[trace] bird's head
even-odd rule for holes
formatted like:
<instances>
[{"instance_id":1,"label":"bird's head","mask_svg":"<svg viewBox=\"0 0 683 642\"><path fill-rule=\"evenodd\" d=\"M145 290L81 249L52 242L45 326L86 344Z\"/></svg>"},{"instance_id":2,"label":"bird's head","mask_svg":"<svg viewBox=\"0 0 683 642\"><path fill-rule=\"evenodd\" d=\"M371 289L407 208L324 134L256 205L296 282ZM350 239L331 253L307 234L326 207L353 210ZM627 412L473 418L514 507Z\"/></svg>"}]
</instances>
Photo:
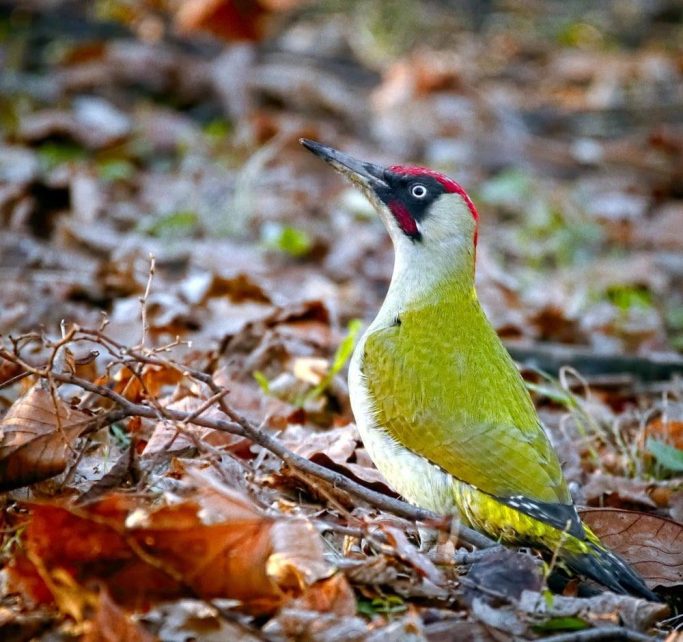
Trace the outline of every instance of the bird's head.
<instances>
[{"instance_id":1,"label":"bird's head","mask_svg":"<svg viewBox=\"0 0 683 642\"><path fill-rule=\"evenodd\" d=\"M441 173L427 168L397 165L385 167L359 160L325 145L302 138L300 143L312 152L326 161L358 187L371 202L382 218L393 241L398 254L442 255L447 260L453 260L453 252L474 257L477 242L478 222L478 213L470 198L459 184Z\"/></svg>"}]
</instances>

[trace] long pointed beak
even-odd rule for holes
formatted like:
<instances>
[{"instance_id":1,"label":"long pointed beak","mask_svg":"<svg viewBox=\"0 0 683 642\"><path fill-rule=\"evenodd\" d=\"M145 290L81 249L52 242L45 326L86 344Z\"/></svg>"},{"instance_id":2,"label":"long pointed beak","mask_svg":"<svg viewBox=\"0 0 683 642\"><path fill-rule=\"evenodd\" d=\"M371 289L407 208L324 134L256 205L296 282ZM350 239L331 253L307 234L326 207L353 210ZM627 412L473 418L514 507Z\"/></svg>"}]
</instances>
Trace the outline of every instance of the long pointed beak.
<instances>
[{"instance_id":1,"label":"long pointed beak","mask_svg":"<svg viewBox=\"0 0 683 642\"><path fill-rule=\"evenodd\" d=\"M365 161L361 161L335 149L317 142L307 139L301 138L299 141L304 147L330 164L338 171L354 182L359 183L363 186L374 189L388 186L385 179L385 168Z\"/></svg>"}]
</instances>

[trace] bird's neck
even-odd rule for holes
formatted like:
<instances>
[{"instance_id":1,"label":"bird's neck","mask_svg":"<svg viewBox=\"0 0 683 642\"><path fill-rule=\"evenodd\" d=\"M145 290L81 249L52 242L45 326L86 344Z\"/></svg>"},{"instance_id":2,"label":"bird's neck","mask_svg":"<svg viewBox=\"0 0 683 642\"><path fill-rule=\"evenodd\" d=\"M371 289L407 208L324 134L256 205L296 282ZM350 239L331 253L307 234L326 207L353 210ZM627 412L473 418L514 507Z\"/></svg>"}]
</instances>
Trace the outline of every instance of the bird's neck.
<instances>
[{"instance_id":1,"label":"bird's neck","mask_svg":"<svg viewBox=\"0 0 683 642\"><path fill-rule=\"evenodd\" d=\"M427 249L416 244L408 247L397 247L392 278L384 303L373 325L377 326L390 325L404 313L416 311L423 308L443 308L444 314L450 315L456 313L462 307L471 307L472 302L476 302L476 293L474 287L474 255L468 249L460 246L445 246Z\"/></svg>"}]
</instances>

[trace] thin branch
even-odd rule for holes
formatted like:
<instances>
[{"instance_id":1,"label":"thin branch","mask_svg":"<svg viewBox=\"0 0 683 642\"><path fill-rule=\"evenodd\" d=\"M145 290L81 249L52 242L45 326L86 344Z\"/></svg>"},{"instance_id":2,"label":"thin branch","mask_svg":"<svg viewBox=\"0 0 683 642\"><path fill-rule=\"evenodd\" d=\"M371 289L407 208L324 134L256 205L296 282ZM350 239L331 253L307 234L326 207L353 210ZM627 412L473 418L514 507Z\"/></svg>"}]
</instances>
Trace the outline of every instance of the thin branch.
<instances>
[{"instance_id":1,"label":"thin branch","mask_svg":"<svg viewBox=\"0 0 683 642\"><path fill-rule=\"evenodd\" d=\"M449 530L450 519L446 528L444 516L409 504L365 487L340 473L317 464L291 451L276 438L259 429L228 405L222 394L225 389L217 385L210 375L186 367L184 371L207 385L217 398L219 405L230 421L200 417L192 417L193 413L167 408L149 406L132 402L106 387L95 384L69 373L52 373L55 381L71 384L115 402L127 416L138 416L158 420L161 413L165 419L192 424L245 437L274 454L290 467L321 479L375 507L414 521L426 522L435 527ZM486 548L496 545L491 539L461 524L458 529L458 537L461 542L480 548ZM0 357L16 363L36 375L46 377L45 373L1 347Z\"/></svg>"},{"instance_id":2,"label":"thin branch","mask_svg":"<svg viewBox=\"0 0 683 642\"><path fill-rule=\"evenodd\" d=\"M139 299L141 307L141 324L142 326L140 342L137 347L141 348L145 347L147 335L149 327L147 316L147 305L155 272L155 256L151 253L149 256L150 263L147 282L143 296Z\"/></svg>"}]
</instances>

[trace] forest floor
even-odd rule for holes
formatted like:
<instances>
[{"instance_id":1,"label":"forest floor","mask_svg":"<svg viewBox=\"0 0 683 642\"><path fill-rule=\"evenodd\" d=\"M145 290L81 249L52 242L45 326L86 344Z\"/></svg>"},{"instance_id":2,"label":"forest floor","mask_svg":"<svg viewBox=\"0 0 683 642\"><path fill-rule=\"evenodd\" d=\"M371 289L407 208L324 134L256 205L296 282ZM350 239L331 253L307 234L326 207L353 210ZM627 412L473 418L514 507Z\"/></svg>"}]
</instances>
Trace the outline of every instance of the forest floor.
<instances>
[{"instance_id":1,"label":"forest floor","mask_svg":"<svg viewBox=\"0 0 683 642\"><path fill-rule=\"evenodd\" d=\"M446 2L194 2L195 13L173 14L174 2L0 2L0 335L0 486L2 497L0 636L3 640L180 640L442 641L681 639L683 557L683 12L677 2L581 3L469 3L470 11L453 11ZM391 273L393 250L383 225L362 197L297 143L305 135L377 164L416 163L446 171L467 189L481 213L476 281L483 306L520 366L586 522L669 602L668 606L598 591L597 586L565 577L552 559L526 549L470 552L486 542L458 524L404 504L386 484L362 446L349 405L345 369L355 341L381 305ZM417 521L440 530L433 550L419 550ZM229 12L240 4L253 12L238 19Z\"/></svg>"}]
</instances>

